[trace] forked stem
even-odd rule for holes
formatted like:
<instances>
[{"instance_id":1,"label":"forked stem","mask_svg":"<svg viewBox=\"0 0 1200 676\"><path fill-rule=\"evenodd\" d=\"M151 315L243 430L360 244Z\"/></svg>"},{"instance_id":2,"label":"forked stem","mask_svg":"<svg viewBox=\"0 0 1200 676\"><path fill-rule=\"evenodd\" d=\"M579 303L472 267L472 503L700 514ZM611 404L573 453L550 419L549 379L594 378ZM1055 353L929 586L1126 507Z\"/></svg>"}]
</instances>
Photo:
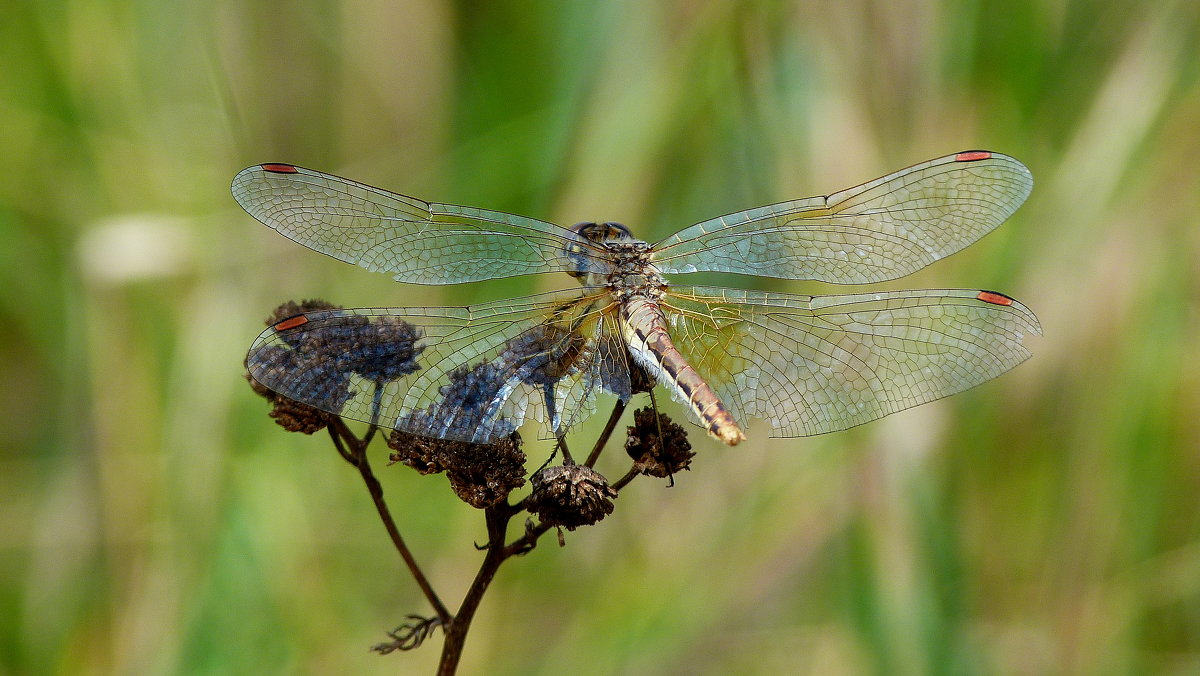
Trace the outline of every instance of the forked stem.
<instances>
[{"instance_id":1,"label":"forked stem","mask_svg":"<svg viewBox=\"0 0 1200 676\"><path fill-rule=\"evenodd\" d=\"M374 648L383 653L398 649L405 650L418 646L429 634L435 622L443 628L445 638L437 674L445 676L455 674L459 665L467 634L480 603L502 563L510 557L525 554L535 547L539 538L554 527L543 523L528 522L523 535L510 543L505 542L510 519L525 510L525 500L513 505L506 499L484 509L488 538L483 561L456 614L451 615L434 590L405 543L385 502L382 487L371 469L366 450L377 431L379 398L377 393L372 423L363 438L356 437L341 418L336 418L329 426L330 436L341 456L358 469L394 545L436 614L436 618L406 625L407 633L397 630L393 636L393 642ZM588 468L594 464L615 430L626 407L625 403L618 401L586 461ZM565 465L573 463L564 439L560 437L555 447L563 450ZM635 468L613 486L618 489L628 483L637 473Z\"/></svg>"},{"instance_id":2,"label":"forked stem","mask_svg":"<svg viewBox=\"0 0 1200 676\"><path fill-rule=\"evenodd\" d=\"M512 514L506 500L500 504L485 508L485 516L488 533L488 543L484 559L476 576L467 592L457 613L446 627L444 644L438 670L439 676L448 676L455 673L459 664L467 633L483 596L493 579L499 567L511 554L505 543L507 526Z\"/></svg>"},{"instance_id":3,"label":"forked stem","mask_svg":"<svg viewBox=\"0 0 1200 676\"><path fill-rule=\"evenodd\" d=\"M393 543L419 586L444 626L449 625L453 618L430 584L402 537L384 499L382 486L371 469L366 450L370 437L359 439L353 435L343 421L339 417L330 427L330 434L340 454L349 462L357 468L375 504L378 513Z\"/></svg>"}]
</instances>

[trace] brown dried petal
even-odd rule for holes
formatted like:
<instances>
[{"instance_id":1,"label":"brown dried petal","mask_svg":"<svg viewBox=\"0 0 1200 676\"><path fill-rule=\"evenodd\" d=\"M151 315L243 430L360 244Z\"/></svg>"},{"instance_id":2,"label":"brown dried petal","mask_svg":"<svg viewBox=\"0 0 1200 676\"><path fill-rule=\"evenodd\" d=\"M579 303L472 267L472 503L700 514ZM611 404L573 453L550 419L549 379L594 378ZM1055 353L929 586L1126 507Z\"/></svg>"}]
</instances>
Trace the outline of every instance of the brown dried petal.
<instances>
[{"instance_id":1,"label":"brown dried petal","mask_svg":"<svg viewBox=\"0 0 1200 676\"><path fill-rule=\"evenodd\" d=\"M391 463L402 463L414 469L424 475L442 472L446 468L440 463L441 446L452 442L412 434L395 429L388 437L387 444L393 451L389 456Z\"/></svg>"},{"instance_id":2,"label":"brown dried petal","mask_svg":"<svg viewBox=\"0 0 1200 676\"><path fill-rule=\"evenodd\" d=\"M268 415L287 431L298 432L310 435L323 429L334 421L334 416L302 403L283 397L276 397L272 411Z\"/></svg>"}]
</instances>

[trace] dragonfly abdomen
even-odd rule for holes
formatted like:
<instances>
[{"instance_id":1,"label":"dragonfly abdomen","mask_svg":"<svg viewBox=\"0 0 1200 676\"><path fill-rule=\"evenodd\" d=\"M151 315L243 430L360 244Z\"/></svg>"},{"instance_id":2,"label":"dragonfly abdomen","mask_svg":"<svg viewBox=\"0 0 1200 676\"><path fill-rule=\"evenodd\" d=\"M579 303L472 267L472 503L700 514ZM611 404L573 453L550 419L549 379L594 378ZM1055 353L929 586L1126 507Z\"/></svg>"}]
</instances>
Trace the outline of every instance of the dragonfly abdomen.
<instances>
[{"instance_id":1,"label":"dragonfly abdomen","mask_svg":"<svg viewBox=\"0 0 1200 676\"><path fill-rule=\"evenodd\" d=\"M623 329L627 343L635 360L662 384L672 390L676 398L686 402L712 437L728 445L736 445L746 437L720 398L675 347L665 326L665 319L657 303L647 298L634 298L626 300L622 307Z\"/></svg>"}]
</instances>

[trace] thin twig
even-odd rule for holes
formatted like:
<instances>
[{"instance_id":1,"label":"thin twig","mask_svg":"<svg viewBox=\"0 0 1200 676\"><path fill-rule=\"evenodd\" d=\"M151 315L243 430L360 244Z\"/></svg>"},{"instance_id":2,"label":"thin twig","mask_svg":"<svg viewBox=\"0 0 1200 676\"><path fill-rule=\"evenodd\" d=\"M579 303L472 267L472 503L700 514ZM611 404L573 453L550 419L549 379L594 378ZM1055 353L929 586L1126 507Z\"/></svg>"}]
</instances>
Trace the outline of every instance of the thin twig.
<instances>
[{"instance_id":1,"label":"thin twig","mask_svg":"<svg viewBox=\"0 0 1200 676\"><path fill-rule=\"evenodd\" d=\"M619 491L637 476L640 474L640 467L635 463L625 475L620 479L612 484L611 487L615 490Z\"/></svg>"},{"instance_id":2,"label":"thin twig","mask_svg":"<svg viewBox=\"0 0 1200 676\"><path fill-rule=\"evenodd\" d=\"M572 456L568 448L565 440L565 436L560 436L556 438L558 439L556 447L562 450L564 461L564 465L571 465L575 464Z\"/></svg>"},{"instance_id":3,"label":"thin twig","mask_svg":"<svg viewBox=\"0 0 1200 676\"><path fill-rule=\"evenodd\" d=\"M383 390L381 384L377 382L373 393L372 412L369 427L362 440L362 444L364 448L369 445L375 434L379 428L378 423L381 407L381 402Z\"/></svg>"},{"instance_id":4,"label":"thin twig","mask_svg":"<svg viewBox=\"0 0 1200 676\"><path fill-rule=\"evenodd\" d=\"M450 613L431 586L403 539L383 497L382 486L372 472L366 452L366 440L360 440L352 434L340 418L329 428L340 451L345 459L358 469L372 497L380 517L394 544L419 586L436 613L443 626L450 624L452 620ZM351 446L348 452L342 448L339 437Z\"/></svg>"},{"instance_id":5,"label":"thin twig","mask_svg":"<svg viewBox=\"0 0 1200 676\"><path fill-rule=\"evenodd\" d=\"M328 425L328 430L332 439L336 449L343 458L349 463L353 465L357 464L354 456L345 447L342 441L341 437L334 424ZM340 419L336 422L341 423ZM344 424L341 425L344 429Z\"/></svg>"},{"instance_id":6,"label":"thin twig","mask_svg":"<svg viewBox=\"0 0 1200 676\"><path fill-rule=\"evenodd\" d=\"M457 613L446 628L446 635L437 673L442 676L449 676L456 672L464 645L468 629L483 596L502 562L510 556L505 545L507 525L511 517L506 506L502 508L493 506L484 509L488 533L488 545L484 560Z\"/></svg>"},{"instance_id":7,"label":"thin twig","mask_svg":"<svg viewBox=\"0 0 1200 676\"><path fill-rule=\"evenodd\" d=\"M528 520L525 534L508 544L506 548L506 556L522 555L526 554L535 547L540 536L554 527L544 522L534 524Z\"/></svg>"},{"instance_id":8,"label":"thin twig","mask_svg":"<svg viewBox=\"0 0 1200 676\"><path fill-rule=\"evenodd\" d=\"M626 403L619 398L604 429L598 438L584 465L590 468L593 468L600 454L606 445L617 425L626 407Z\"/></svg>"},{"instance_id":9,"label":"thin twig","mask_svg":"<svg viewBox=\"0 0 1200 676\"><path fill-rule=\"evenodd\" d=\"M369 444L379 428L377 424L373 424L369 426L369 427L362 440L364 447Z\"/></svg>"},{"instance_id":10,"label":"thin twig","mask_svg":"<svg viewBox=\"0 0 1200 676\"><path fill-rule=\"evenodd\" d=\"M405 543L384 500L382 486L373 473L366 450L378 430L379 391L377 391L371 424L363 438L356 437L341 418L336 418L329 426L330 435L340 455L358 469L393 543L419 586L436 613L436 617L426 619L410 615L411 621L390 633L391 642L373 647L378 652L383 653L414 648L422 643L438 625L446 633L437 674L452 676L457 670L470 626L483 597L502 563L509 558L527 553L533 549L542 535L551 530L554 526L527 520L525 532L510 543L506 543L508 521L525 509L526 499L513 505L506 499L484 509L488 535L484 559L456 614L451 615L434 590ZM618 401L603 431L597 440L585 463L589 468L595 463L617 426L627 405ZM562 449L565 464L574 464L565 440L559 436L555 449ZM619 490L640 472L636 465L612 487Z\"/></svg>"},{"instance_id":11,"label":"thin twig","mask_svg":"<svg viewBox=\"0 0 1200 676\"><path fill-rule=\"evenodd\" d=\"M388 654L397 650L404 651L412 650L423 644L437 627L443 626L439 617L426 618L419 615L411 614L406 618L410 621L386 633L393 640L375 645L370 649L381 654Z\"/></svg>"},{"instance_id":12,"label":"thin twig","mask_svg":"<svg viewBox=\"0 0 1200 676\"><path fill-rule=\"evenodd\" d=\"M652 388L649 392L653 412L658 435L659 443L661 446L664 435L661 422L662 420L662 415L658 406L656 398Z\"/></svg>"}]
</instances>

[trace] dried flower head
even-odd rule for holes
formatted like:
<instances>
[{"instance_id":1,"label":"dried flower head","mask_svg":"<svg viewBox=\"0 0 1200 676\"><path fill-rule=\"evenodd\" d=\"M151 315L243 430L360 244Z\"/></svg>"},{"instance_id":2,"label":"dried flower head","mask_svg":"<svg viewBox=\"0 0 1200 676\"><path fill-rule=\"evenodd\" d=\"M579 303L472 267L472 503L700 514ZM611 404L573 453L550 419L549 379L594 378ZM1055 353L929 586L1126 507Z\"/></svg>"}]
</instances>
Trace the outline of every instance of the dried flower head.
<instances>
[{"instance_id":1,"label":"dried flower head","mask_svg":"<svg viewBox=\"0 0 1200 676\"><path fill-rule=\"evenodd\" d=\"M251 350L245 362L254 390L275 404L271 415L286 429L311 433L326 426L356 393L350 389L351 376L356 374L379 385L420 369L416 358L424 348L416 344L420 337L420 331L399 317L384 315L375 316L346 311L324 301L308 300L298 304L290 301L276 308L266 322L275 329L272 340ZM304 393L299 403L278 392L272 392L264 383L285 384L281 390L291 394Z\"/></svg>"},{"instance_id":2,"label":"dried flower head","mask_svg":"<svg viewBox=\"0 0 1200 676\"><path fill-rule=\"evenodd\" d=\"M614 507L612 501L617 495L617 491L610 486L604 476L583 465L560 465L546 468L534 474L531 479L532 492L526 503L527 509L539 516L543 523L573 530L579 526L592 525L612 513Z\"/></svg>"},{"instance_id":3,"label":"dried flower head","mask_svg":"<svg viewBox=\"0 0 1200 676\"><path fill-rule=\"evenodd\" d=\"M278 309L273 317L284 315L289 311L300 310L298 314L282 317L281 321L304 314L311 320L297 324L301 328L278 331L277 337L301 356L304 367L321 373L320 377L347 377L352 373L382 384L421 369L416 357L425 349L415 344L421 337L419 330L399 317L384 314L380 315L357 314L353 311L338 312L339 308L318 301L316 306L286 304Z\"/></svg>"},{"instance_id":4,"label":"dried flower head","mask_svg":"<svg viewBox=\"0 0 1200 676\"><path fill-rule=\"evenodd\" d=\"M634 425L627 428L628 436L626 443L626 451L635 462L635 465L643 475L665 478L689 468L691 459L694 455L685 429L664 414L656 414L651 407L636 410L634 416Z\"/></svg>"},{"instance_id":5,"label":"dried flower head","mask_svg":"<svg viewBox=\"0 0 1200 676\"><path fill-rule=\"evenodd\" d=\"M342 340L341 346L345 351L348 369L371 381L382 384L421 369L416 359L425 347L415 345L421 337L420 331L399 317L384 315L375 318L373 322L353 328Z\"/></svg>"},{"instance_id":6,"label":"dried flower head","mask_svg":"<svg viewBox=\"0 0 1200 676\"><path fill-rule=\"evenodd\" d=\"M505 499L510 492L525 485L525 455L521 449L522 440L518 433L509 434L489 444L478 444L424 437L397 430L388 435L388 446L394 450L389 459L412 467L422 474L445 472L455 493L465 502L477 508L485 508Z\"/></svg>"},{"instance_id":7,"label":"dried flower head","mask_svg":"<svg viewBox=\"0 0 1200 676\"><path fill-rule=\"evenodd\" d=\"M336 416L311 406L292 400L273 391L254 380L247 372L245 375L255 393L265 398L272 406L269 416L287 431L298 432L310 435L324 428L335 420ZM349 399L349 390L343 390L343 395Z\"/></svg>"},{"instance_id":8,"label":"dried flower head","mask_svg":"<svg viewBox=\"0 0 1200 676\"><path fill-rule=\"evenodd\" d=\"M337 416L309 405L292 400L268 388L249 375L248 356L246 377L254 392L272 404L270 415L285 430L310 434L321 430L333 421ZM268 346L255 353L254 359L261 368L272 371L294 371L305 366L296 351L279 346ZM314 390L314 397L326 404L326 408L338 409L352 396L344 379L340 378L317 379L322 389ZM297 303L289 301L276 308L266 320L266 326L273 326L287 318L308 312L335 308L336 306L321 300L312 299Z\"/></svg>"}]
</instances>

